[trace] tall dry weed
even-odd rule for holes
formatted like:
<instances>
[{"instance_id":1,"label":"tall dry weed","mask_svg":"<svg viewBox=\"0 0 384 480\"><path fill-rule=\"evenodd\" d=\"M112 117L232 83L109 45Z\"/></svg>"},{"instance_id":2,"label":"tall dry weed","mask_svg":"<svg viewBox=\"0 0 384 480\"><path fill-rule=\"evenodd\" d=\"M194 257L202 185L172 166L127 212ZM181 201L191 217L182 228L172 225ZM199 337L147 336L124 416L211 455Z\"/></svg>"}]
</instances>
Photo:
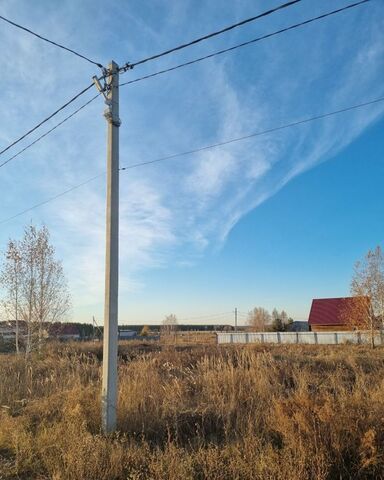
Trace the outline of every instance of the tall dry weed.
<instances>
[{"instance_id":1,"label":"tall dry weed","mask_svg":"<svg viewBox=\"0 0 384 480\"><path fill-rule=\"evenodd\" d=\"M384 402L383 351L349 346L337 347L315 347L295 346L231 348L206 347L144 351L126 347L119 363L118 434L105 437L100 433L100 353L83 346L64 346L32 358L29 363L14 356L0 356L0 479L116 479L171 479L222 479L324 480L357 478L384 479Z\"/></svg>"}]
</instances>

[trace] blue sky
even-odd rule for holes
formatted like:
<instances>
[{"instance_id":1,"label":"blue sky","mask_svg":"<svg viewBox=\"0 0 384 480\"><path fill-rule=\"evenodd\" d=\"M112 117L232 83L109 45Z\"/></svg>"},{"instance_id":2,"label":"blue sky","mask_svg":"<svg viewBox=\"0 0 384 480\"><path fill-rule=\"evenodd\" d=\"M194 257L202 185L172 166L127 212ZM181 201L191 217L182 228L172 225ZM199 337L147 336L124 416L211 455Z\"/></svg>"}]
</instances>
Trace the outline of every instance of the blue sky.
<instances>
[{"instance_id":1,"label":"blue sky","mask_svg":"<svg viewBox=\"0 0 384 480\"><path fill-rule=\"evenodd\" d=\"M121 234L120 323L156 323L171 311L189 322L229 321L235 305L243 313L256 306L284 308L294 319L306 319L312 297L347 295L353 265L368 249L383 242L383 206L382 202L384 102L325 119L151 166L129 170L121 174ZM384 95L383 1L373 0L366 5L205 62L120 89L121 166L188 150L371 100ZM68 0L60 2L4 0L0 7L1 14L105 64L112 58L120 64L135 61L278 5L276 0L257 5L251 1L114 1L105 9L105 2ZM60 128L0 170L0 221L105 170L106 126L102 113L104 106L100 98ZM19 237L26 223L47 224L66 272L73 297L73 320L90 321L93 314L101 322L103 313L105 190L103 177L46 205L0 225L0 247L3 251L9 237ZM0 146L8 144L90 83L98 68L1 22L0 28L3 68L1 96L3 119L0 131ZM122 80L132 79L259 36L350 3L344 0L307 0L269 17L124 74ZM92 91L50 123L49 127L94 95ZM195 318L220 313L218 317Z\"/></svg>"}]
</instances>

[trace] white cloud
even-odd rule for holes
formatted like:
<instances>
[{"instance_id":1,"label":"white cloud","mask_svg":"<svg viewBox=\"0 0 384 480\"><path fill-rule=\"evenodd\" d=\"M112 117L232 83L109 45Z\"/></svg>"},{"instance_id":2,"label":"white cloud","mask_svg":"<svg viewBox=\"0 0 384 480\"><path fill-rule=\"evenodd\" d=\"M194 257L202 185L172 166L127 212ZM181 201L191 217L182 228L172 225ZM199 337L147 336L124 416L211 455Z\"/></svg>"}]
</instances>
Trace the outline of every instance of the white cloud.
<instances>
[{"instance_id":1,"label":"white cloud","mask_svg":"<svg viewBox=\"0 0 384 480\"><path fill-rule=\"evenodd\" d=\"M125 165L263 130L312 115L340 108L382 95L383 51L381 17L367 12L344 18L343 23L327 24L280 37L242 51L121 90L121 163ZM121 175L121 295L141 287L140 272L174 263L188 265L204 254L207 249L222 244L230 231L245 214L273 195L294 177L331 157L348 145L382 114L383 106L379 104L323 120L262 136L135 170L129 170ZM0 173L4 192L1 205L3 218L102 171L105 160L105 131L101 101L97 101ZM3 80L6 86L2 103L7 105L10 120L0 132L0 140L4 145L88 83L92 68L69 55L5 28L1 33L6 65L12 65L12 69L4 69ZM101 303L104 280L104 181L100 179L30 215L35 220L44 220L52 230L76 295L75 308ZM126 8L116 7L119 16L119 30L112 34L109 27L115 18L95 14L95 24L76 18L77 28L71 27L70 13L76 11L77 2L67 1L60 6L63 23L42 21L40 31L94 53L91 40L96 38L96 57L106 58L110 51L104 44L110 41L116 50L121 36L121 50L115 52L121 58L157 51L157 44L178 44L183 27L174 23L184 20L186 34L193 30L189 17L192 3L182 6L172 4L159 27L148 15L147 7L137 4L124 14ZM133 38L127 39L127 24L141 41L136 49L127 46ZM184 58L178 56L138 72L137 76ZM197 11L196 18L208 18L211 6ZM18 17L11 1L5 9L13 19ZM96 7L102 3L84 2L81 12ZM163 36L172 27L178 31L177 38ZM200 50L194 49L185 59L197 56ZM261 28L277 28L272 20ZM156 3L155 11L166 9L162 3ZM3 240L12 232L11 228L3 234ZM358 39L350 36L359 30Z\"/></svg>"}]
</instances>

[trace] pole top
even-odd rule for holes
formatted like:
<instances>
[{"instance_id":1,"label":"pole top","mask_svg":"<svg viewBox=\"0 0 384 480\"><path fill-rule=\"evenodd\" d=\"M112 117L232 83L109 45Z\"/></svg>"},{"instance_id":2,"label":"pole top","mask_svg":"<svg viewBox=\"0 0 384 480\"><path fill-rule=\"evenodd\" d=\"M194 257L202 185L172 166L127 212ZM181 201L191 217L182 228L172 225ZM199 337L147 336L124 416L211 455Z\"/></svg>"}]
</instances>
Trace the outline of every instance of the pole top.
<instances>
[{"instance_id":1,"label":"pole top","mask_svg":"<svg viewBox=\"0 0 384 480\"><path fill-rule=\"evenodd\" d=\"M117 70L118 72L119 68L118 64L114 61L112 59L108 65L110 70L112 71Z\"/></svg>"}]
</instances>

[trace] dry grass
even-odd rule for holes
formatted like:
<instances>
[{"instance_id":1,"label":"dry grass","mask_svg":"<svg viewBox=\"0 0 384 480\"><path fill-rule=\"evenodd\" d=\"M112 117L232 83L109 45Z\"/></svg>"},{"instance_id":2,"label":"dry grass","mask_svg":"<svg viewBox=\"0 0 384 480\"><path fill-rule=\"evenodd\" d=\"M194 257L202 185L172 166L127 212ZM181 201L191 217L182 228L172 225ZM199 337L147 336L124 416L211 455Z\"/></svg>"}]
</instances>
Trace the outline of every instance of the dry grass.
<instances>
[{"instance_id":1,"label":"dry grass","mask_svg":"<svg viewBox=\"0 0 384 480\"><path fill-rule=\"evenodd\" d=\"M180 331L175 334L161 336L161 343L167 345L165 344L178 345L216 345L217 341L217 337L214 332L196 331Z\"/></svg>"},{"instance_id":2,"label":"dry grass","mask_svg":"<svg viewBox=\"0 0 384 480\"><path fill-rule=\"evenodd\" d=\"M203 347L157 350L155 346L125 345L119 367L119 433L109 437L100 434L99 396L100 386L100 346L62 346L35 357L27 365L23 359L8 355L0 356L0 479L69 479L73 480L206 479L218 480L247 479L295 480L300 479L384 479L384 351L352 346L318 347L305 346Z\"/></svg>"}]
</instances>

